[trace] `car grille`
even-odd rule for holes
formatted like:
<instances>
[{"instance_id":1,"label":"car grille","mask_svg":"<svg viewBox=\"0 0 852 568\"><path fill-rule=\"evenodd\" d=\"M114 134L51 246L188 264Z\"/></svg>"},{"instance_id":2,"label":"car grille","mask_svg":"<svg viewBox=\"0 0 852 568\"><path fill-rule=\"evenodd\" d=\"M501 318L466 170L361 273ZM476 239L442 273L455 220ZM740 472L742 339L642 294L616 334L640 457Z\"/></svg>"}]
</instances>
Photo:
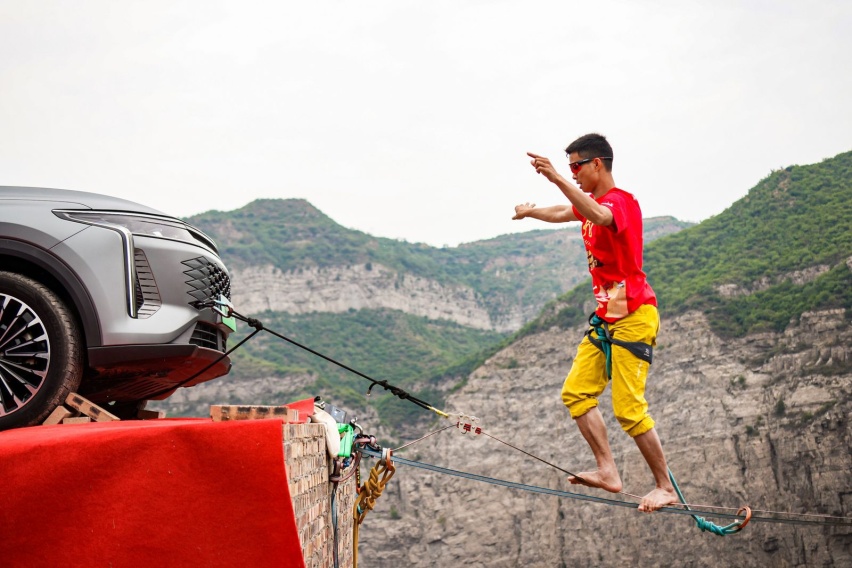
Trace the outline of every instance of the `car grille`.
<instances>
[{"instance_id":1,"label":"car grille","mask_svg":"<svg viewBox=\"0 0 852 568\"><path fill-rule=\"evenodd\" d=\"M226 271L203 257L199 257L181 262L189 269L183 272L191 279L186 282L191 288L187 293L194 299L188 303L192 305L211 299L217 299L220 294L230 300L231 293L230 288L230 280Z\"/></svg>"},{"instance_id":2,"label":"car grille","mask_svg":"<svg viewBox=\"0 0 852 568\"><path fill-rule=\"evenodd\" d=\"M149 318L160 309L162 302L153 274L144 251L140 249L134 249L135 279L135 300L137 315L138 318L143 319Z\"/></svg>"},{"instance_id":3,"label":"car grille","mask_svg":"<svg viewBox=\"0 0 852 568\"><path fill-rule=\"evenodd\" d=\"M225 351L225 341L224 334L216 327L203 322L198 322L188 343L202 347L220 351Z\"/></svg>"}]
</instances>

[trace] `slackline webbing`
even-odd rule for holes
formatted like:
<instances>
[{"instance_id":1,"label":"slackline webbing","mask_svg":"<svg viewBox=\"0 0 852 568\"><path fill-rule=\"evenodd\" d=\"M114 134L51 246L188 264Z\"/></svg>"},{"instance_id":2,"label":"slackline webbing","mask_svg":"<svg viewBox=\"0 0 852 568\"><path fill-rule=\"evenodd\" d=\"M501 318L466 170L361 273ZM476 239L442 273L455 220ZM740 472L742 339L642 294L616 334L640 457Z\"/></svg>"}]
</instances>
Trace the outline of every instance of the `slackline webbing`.
<instances>
[{"instance_id":1,"label":"slackline webbing","mask_svg":"<svg viewBox=\"0 0 852 568\"><path fill-rule=\"evenodd\" d=\"M517 483L466 472L445 468L431 464L401 458L394 455L391 459L397 464L405 465L453 476L520 490L559 497L600 503L609 505L637 509L638 503L605 498ZM698 514L709 517L742 520L743 516L732 513L694 509L680 509L672 507L663 507L656 512L686 515L694 515ZM830 521L785 519L752 515L751 522L762 522L792 524L803 524L827 526L852 526L852 523ZM381 452L365 446L363 454L375 458L382 458ZM780 513L794 515L797 513Z\"/></svg>"}]
</instances>

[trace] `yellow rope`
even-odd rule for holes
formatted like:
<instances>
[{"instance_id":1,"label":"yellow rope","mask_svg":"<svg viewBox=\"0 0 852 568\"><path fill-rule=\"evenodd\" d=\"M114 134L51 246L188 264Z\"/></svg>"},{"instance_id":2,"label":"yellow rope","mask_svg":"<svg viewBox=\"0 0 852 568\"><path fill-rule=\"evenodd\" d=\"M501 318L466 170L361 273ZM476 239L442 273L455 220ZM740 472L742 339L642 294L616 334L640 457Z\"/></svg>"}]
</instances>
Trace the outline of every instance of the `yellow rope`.
<instances>
[{"instance_id":1,"label":"yellow rope","mask_svg":"<svg viewBox=\"0 0 852 568\"><path fill-rule=\"evenodd\" d=\"M353 514L355 521L353 528L353 568L357 568L358 562L358 546L359 528L367 513L374 508L376 500L380 497L386 485L395 472L395 468L388 454L387 458L383 457L371 470L368 480L359 488L359 496L353 508Z\"/></svg>"}]
</instances>

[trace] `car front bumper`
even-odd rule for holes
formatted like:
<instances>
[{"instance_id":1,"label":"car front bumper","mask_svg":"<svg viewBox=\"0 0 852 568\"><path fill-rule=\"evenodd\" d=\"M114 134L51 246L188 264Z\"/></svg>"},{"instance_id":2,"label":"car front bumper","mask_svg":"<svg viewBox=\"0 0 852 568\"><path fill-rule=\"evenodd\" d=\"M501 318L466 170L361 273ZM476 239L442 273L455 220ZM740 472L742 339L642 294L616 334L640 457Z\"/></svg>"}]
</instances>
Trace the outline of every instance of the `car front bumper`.
<instances>
[{"instance_id":1,"label":"car front bumper","mask_svg":"<svg viewBox=\"0 0 852 568\"><path fill-rule=\"evenodd\" d=\"M231 366L230 358L217 350L189 344L163 344L165 345L121 346L90 348L88 352L90 372L81 386L81 394L96 403L123 402L150 399L161 400L166 398L179 387L189 387L227 374Z\"/></svg>"}]
</instances>

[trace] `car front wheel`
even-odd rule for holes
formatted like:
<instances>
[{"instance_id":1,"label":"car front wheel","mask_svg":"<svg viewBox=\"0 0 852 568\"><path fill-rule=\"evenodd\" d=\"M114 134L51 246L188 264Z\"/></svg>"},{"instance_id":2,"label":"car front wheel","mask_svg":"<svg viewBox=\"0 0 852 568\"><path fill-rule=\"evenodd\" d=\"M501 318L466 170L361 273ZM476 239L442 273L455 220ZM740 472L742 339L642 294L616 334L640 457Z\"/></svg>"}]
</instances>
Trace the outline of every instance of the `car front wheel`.
<instances>
[{"instance_id":1,"label":"car front wheel","mask_svg":"<svg viewBox=\"0 0 852 568\"><path fill-rule=\"evenodd\" d=\"M22 426L39 424L79 386L83 370L83 348L80 327L73 315L57 295L44 285L30 278L18 274L0 271L0 430Z\"/></svg>"}]
</instances>

